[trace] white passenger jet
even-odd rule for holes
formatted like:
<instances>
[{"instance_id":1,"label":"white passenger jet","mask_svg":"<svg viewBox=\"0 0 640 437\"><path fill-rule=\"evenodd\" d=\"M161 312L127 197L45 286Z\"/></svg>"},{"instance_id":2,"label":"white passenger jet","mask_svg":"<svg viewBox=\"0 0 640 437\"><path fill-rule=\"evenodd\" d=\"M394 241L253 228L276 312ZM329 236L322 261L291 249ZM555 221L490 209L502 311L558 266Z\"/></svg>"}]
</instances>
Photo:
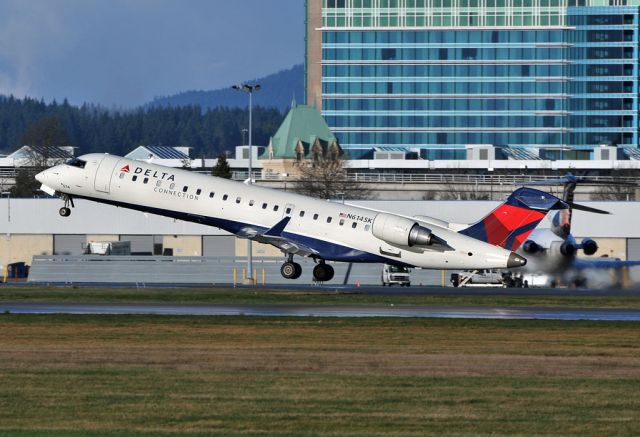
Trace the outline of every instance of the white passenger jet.
<instances>
[{"instance_id":1,"label":"white passenger jet","mask_svg":"<svg viewBox=\"0 0 640 437\"><path fill-rule=\"evenodd\" d=\"M528 188L517 189L505 203L475 225L456 225L425 216L412 217L317 199L229 180L105 154L87 154L43 171L36 176L47 194L60 196L65 202L59 213L68 217L74 199L85 199L221 228L237 236L276 246L288 257L280 269L283 276L290 279L298 278L302 272L301 266L292 259L294 255L310 257L317 262L312 274L316 281L330 281L335 273L326 261L383 263L406 267L434 269L475 269L512 268L526 265L526 258L513 252L548 211L565 207L562 201L546 193Z\"/></svg>"}]
</instances>

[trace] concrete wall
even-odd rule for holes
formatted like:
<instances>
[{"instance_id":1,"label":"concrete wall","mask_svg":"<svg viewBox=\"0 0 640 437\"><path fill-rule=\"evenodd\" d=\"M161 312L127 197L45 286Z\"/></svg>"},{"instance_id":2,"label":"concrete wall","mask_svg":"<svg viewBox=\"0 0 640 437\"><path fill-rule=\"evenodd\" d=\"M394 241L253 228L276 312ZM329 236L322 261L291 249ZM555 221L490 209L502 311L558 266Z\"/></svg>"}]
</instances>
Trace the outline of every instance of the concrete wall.
<instances>
[{"instance_id":1,"label":"concrete wall","mask_svg":"<svg viewBox=\"0 0 640 437\"><path fill-rule=\"evenodd\" d=\"M3 267L7 264L18 262L26 262L31 265L31 260L34 255L51 255L53 250L53 235L19 234L5 234L0 237L0 263Z\"/></svg>"},{"instance_id":2,"label":"concrete wall","mask_svg":"<svg viewBox=\"0 0 640 437\"><path fill-rule=\"evenodd\" d=\"M162 240L164 249L168 248L173 249L173 256L202 256L202 238L199 236L181 236L173 235L167 236L165 235Z\"/></svg>"}]
</instances>

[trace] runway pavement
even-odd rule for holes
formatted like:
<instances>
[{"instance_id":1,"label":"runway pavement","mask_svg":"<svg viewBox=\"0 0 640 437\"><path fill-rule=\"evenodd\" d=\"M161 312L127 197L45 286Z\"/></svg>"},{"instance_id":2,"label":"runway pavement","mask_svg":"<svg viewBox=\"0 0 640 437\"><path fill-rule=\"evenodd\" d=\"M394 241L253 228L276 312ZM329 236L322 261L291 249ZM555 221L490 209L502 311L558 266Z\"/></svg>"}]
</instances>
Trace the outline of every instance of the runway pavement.
<instances>
[{"instance_id":1,"label":"runway pavement","mask_svg":"<svg viewBox=\"0 0 640 437\"><path fill-rule=\"evenodd\" d=\"M596 308L581 309L521 307L441 306L389 305L292 305L288 304L274 305L186 305L152 304L127 304L99 303L95 304L77 303L0 303L0 313L31 314L129 314L219 316L311 317L401 317L434 318L497 319L593 320L610 321L640 321L640 309L600 309Z\"/></svg>"}]
</instances>

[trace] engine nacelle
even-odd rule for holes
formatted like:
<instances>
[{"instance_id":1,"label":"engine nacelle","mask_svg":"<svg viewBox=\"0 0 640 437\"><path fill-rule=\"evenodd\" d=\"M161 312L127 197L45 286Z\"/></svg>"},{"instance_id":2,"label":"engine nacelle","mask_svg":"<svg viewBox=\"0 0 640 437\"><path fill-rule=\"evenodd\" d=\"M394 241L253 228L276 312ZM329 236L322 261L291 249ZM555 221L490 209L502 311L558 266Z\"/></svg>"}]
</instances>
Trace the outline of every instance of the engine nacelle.
<instances>
[{"instance_id":1,"label":"engine nacelle","mask_svg":"<svg viewBox=\"0 0 640 437\"><path fill-rule=\"evenodd\" d=\"M432 234L431 230L420 225L413 220L407 218L384 213L380 213L375 218L372 227L372 232L374 236L389 243L405 246L428 246L439 240Z\"/></svg>"},{"instance_id":2,"label":"engine nacelle","mask_svg":"<svg viewBox=\"0 0 640 437\"><path fill-rule=\"evenodd\" d=\"M531 240L527 240L522 244L522 249L525 253L532 254L542 251L542 247L535 242Z\"/></svg>"},{"instance_id":3,"label":"engine nacelle","mask_svg":"<svg viewBox=\"0 0 640 437\"><path fill-rule=\"evenodd\" d=\"M598 249L598 244L592 239L586 238L588 239L583 239L581 243L582 249L585 255L592 255L596 253Z\"/></svg>"},{"instance_id":4,"label":"engine nacelle","mask_svg":"<svg viewBox=\"0 0 640 437\"><path fill-rule=\"evenodd\" d=\"M576 255L577 249L576 245L572 243L565 242L561 244L560 249L560 253L565 256L572 257Z\"/></svg>"}]
</instances>

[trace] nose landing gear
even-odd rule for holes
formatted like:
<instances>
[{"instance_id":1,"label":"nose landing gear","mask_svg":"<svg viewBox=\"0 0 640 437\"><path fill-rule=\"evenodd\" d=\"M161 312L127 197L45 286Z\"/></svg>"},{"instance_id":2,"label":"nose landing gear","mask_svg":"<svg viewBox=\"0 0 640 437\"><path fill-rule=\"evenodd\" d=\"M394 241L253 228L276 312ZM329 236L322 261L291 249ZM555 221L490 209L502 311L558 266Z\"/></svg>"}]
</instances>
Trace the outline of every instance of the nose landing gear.
<instances>
[{"instance_id":1,"label":"nose landing gear","mask_svg":"<svg viewBox=\"0 0 640 437\"><path fill-rule=\"evenodd\" d=\"M71 213L71 209L68 207L70 203L73 208L74 206L73 201L71 197L67 195L63 195L64 205L65 206L59 209L59 214L63 217L68 217Z\"/></svg>"}]
</instances>

